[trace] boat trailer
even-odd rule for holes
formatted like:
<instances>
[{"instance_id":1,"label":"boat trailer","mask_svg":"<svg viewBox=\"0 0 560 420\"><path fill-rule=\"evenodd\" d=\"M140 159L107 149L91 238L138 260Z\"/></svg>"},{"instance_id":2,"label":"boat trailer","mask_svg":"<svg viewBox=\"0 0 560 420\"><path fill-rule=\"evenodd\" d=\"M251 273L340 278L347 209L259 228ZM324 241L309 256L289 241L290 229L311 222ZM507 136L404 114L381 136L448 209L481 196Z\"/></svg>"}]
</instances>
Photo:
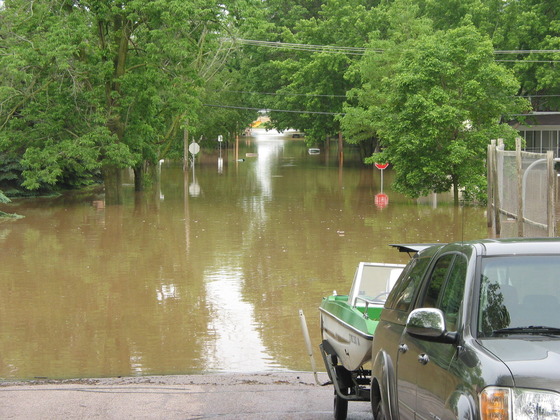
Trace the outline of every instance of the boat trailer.
<instances>
[{"instance_id":1,"label":"boat trailer","mask_svg":"<svg viewBox=\"0 0 560 420\"><path fill-rule=\"evenodd\" d=\"M347 370L344 366L338 363L338 357L333 347L329 344L327 340L323 340L319 346L321 353L330 381L334 387L334 414L335 420L345 420L347 416L348 404L349 401L370 401L371 370L367 370L360 367L358 370L352 371Z\"/></svg>"}]
</instances>

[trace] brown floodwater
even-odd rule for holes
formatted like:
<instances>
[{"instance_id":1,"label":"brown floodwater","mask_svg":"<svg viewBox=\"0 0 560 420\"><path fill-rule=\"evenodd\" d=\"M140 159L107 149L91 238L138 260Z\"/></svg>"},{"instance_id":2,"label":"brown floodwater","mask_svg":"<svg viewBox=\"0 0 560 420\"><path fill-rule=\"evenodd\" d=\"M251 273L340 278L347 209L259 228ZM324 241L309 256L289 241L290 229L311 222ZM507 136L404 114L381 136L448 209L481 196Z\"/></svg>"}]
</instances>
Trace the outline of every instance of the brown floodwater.
<instances>
[{"instance_id":1,"label":"brown floodwater","mask_svg":"<svg viewBox=\"0 0 560 420\"><path fill-rule=\"evenodd\" d=\"M160 180L143 193L135 193L130 178L125 186L125 204L105 207L101 189L69 193L55 198L16 199L1 209L25 218L0 222L0 379L65 378L216 372L242 372L311 369L297 311L304 310L315 351L320 339L318 308L322 297L336 291L346 294L359 261L403 263L409 258L388 246L392 243L442 242L488 237L484 208L469 207L457 209L444 199L409 200L390 190L391 171L384 171L383 187L379 170L359 165L355 151L346 150L342 169L338 164L336 149L310 155L302 140L257 130L252 138L242 138L239 155L244 161L236 161L232 151L222 151L223 164L218 163L218 152L200 154L193 169L184 173L179 162L162 162ZM375 196L383 191L389 204L377 206ZM321 359L316 351L316 364L323 370Z\"/></svg>"}]
</instances>

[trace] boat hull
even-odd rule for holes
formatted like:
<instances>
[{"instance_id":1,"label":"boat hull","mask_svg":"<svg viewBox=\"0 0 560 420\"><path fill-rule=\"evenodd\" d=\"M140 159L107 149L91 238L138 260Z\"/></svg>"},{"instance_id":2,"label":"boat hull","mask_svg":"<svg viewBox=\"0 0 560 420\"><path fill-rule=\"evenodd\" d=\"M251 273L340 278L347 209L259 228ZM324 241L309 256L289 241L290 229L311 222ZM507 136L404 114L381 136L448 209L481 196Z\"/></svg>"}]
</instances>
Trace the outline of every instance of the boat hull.
<instances>
[{"instance_id":1,"label":"boat hull","mask_svg":"<svg viewBox=\"0 0 560 420\"><path fill-rule=\"evenodd\" d=\"M357 370L371 359L372 340L381 308L369 308L368 312L368 316L364 317L363 310L350 306L344 296L331 296L324 299L320 307L320 311L322 338L328 342L334 350L340 362L347 370L352 371Z\"/></svg>"}]
</instances>

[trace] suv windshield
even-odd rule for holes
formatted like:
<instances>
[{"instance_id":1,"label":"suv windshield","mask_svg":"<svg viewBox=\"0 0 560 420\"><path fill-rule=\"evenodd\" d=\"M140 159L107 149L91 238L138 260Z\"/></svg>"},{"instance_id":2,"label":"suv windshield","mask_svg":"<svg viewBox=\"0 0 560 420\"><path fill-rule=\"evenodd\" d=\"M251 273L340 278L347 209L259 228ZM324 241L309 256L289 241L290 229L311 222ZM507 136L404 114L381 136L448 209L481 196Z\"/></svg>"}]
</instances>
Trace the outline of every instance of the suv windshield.
<instances>
[{"instance_id":1,"label":"suv windshield","mask_svg":"<svg viewBox=\"0 0 560 420\"><path fill-rule=\"evenodd\" d=\"M560 327L560 256L548 256L534 255L532 256L517 256L487 257L483 259L481 277L480 301L478 317L478 331L480 336L505 336L513 334L557 334Z\"/></svg>"}]
</instances>

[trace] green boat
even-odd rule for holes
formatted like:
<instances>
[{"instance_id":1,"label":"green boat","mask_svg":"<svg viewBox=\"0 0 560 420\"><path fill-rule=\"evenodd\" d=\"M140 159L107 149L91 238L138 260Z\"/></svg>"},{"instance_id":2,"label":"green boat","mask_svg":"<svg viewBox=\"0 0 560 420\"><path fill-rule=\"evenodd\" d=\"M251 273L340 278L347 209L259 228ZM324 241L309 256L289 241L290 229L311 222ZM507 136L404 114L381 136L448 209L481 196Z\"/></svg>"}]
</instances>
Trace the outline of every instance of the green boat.
<instances>
[{"instance_id":1,"label":"green boat","mask_svg":"<svg viewBox=\"0 0 560 420\"><path fill-rule=\"evenodd\" d=\"M319 347L331 382L334 386L334 416L336 420L346 420L348 401L370 401L371 371L363 367L371 362L372 345L379 318L389 292L406 266L402 264L392 264L361 262L358 266L348 295L339 295L336 291L322 300L319 310L320 314L322 341ZM410 255L435 244L393 244L401 252L406 252Z\"/></svg>"},{"instance_id":2,"label":"green boat","mask_svg":"<svg viewBox=\"0 0 560 420\"><path fill-rule=\"evenodd\" d=\"M373 338L380 314L388 294L404 267L402 264L388 264L360 262L356 271L349 295L340 295L335 292L331 295L323 299L319 308L323 343L327 343L330 351L335 353L340 363L350 372L358 369L370 360L372 343Z\"/></svg>"}]
</instances>

